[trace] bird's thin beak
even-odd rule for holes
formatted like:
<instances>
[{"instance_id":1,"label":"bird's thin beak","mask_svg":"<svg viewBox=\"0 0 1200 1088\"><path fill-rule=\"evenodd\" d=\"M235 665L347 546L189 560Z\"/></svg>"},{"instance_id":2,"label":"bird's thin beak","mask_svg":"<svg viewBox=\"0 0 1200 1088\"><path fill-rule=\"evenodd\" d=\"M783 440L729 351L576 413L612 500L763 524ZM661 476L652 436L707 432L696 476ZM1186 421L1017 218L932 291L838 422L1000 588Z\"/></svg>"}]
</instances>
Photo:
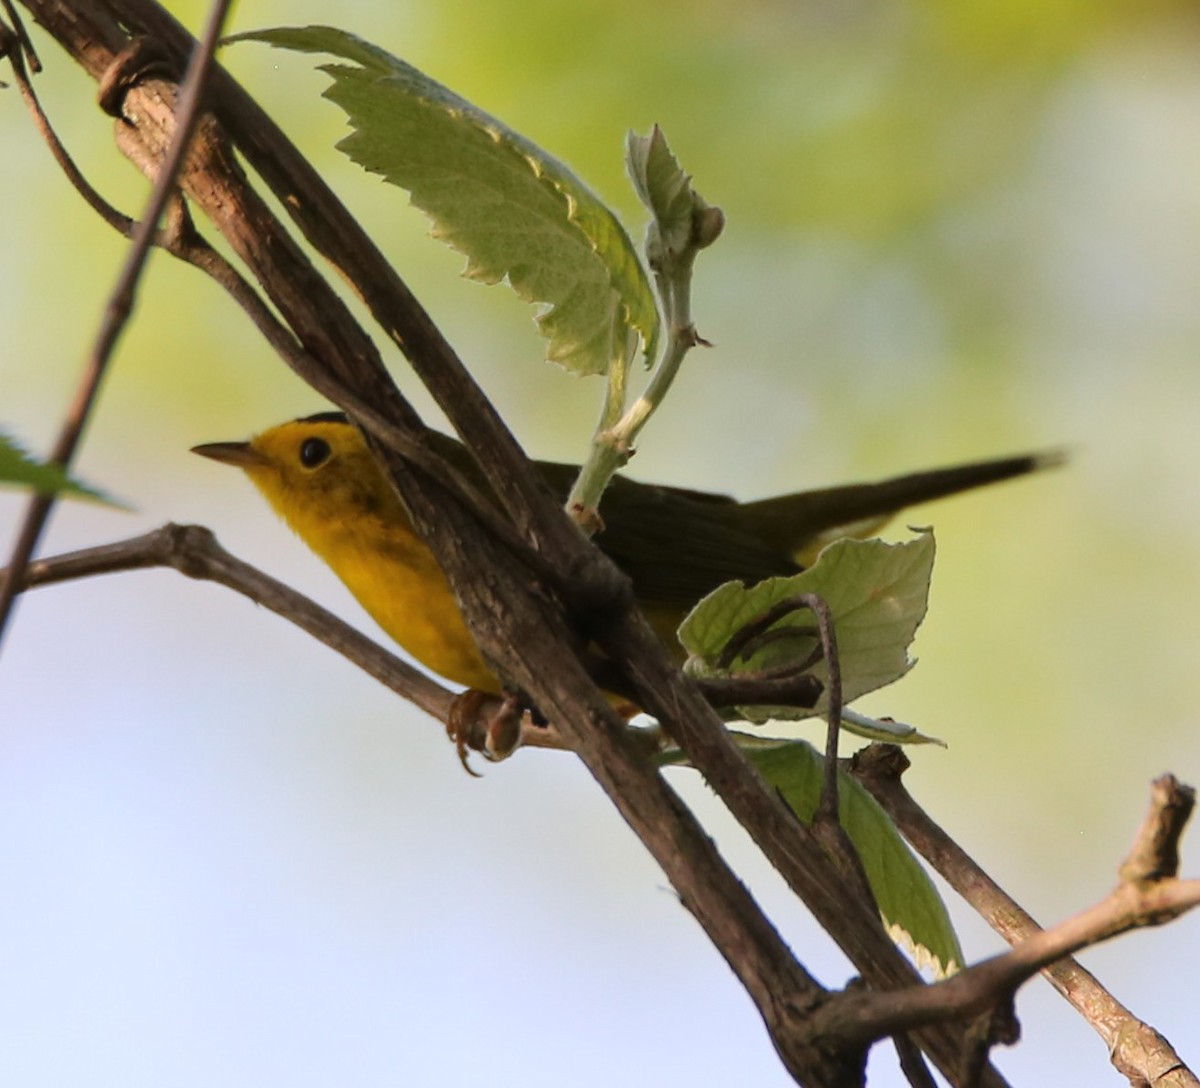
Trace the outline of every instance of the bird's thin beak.
<instances>
[{"instance_id":1,"label":"bird's thin beak","mask_svg":"<svg viewBox=\"0 0 1200 1088\"><path fill-rule=\"evenodd\" d=\"M244 468L266 465L267 459L247 442L219 442L200 445L191 448L191 452L224 463Z\"/></svg>"}]
</instances>

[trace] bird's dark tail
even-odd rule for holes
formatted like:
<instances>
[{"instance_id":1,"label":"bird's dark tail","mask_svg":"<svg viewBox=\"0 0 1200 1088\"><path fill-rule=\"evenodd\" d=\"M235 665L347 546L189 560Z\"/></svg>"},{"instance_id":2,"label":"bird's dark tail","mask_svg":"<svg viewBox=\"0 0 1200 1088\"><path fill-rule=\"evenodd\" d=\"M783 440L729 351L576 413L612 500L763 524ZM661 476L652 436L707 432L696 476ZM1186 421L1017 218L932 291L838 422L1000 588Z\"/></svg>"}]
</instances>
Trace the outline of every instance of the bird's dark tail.
<instances>
[{"instance_id":1,"label":"bird's dark tail","mask_svg":"<svg viewBox=\"0 0 1200 1088\"><path fill-rule=\"evenodd\" d=\"M814 542L821 545L842 536L868 536L894 515L906 507L1062 464L1066 457L1060 452L1047 452L976 462L899 476L877 482L847 485L786 495L741 505L743 514L762 538L788 554L803 550L800 562L811 561Z\"/></svg>"}]
</instances>

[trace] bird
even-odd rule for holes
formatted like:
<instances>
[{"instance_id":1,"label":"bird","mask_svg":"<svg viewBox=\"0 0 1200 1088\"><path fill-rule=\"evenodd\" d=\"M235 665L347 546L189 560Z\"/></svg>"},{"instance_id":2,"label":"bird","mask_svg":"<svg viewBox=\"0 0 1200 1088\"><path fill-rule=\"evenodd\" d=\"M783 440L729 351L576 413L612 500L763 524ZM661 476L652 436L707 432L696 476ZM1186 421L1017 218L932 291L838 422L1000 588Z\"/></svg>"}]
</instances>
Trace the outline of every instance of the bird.
<instances>
[{"instance_id":1,"label":"bird","mask_svg":"<svg viewBox=\"0 0 1200 1088\"><path fill-rule=\"evenodd\" d=\"M690 609L717 586L732 581L750 584L772 577L795 574L811 564L822 547L841 536L868 537L904 507L1029 473L1062 460L1056 453L1030 453L901 475L884 480L796 492L744 503L724 494L644 483L618 473L611 481L598 507L602 526L595 542L631 580L633 594L653 628L680 660L684 654L674 633ZM444 679L480 692L501 693L505 687L481 654L434 552L414 529L403 504L358 427L344 413L328 411L272 426L246 441L208 443L192 447L194 453L241 469L291 529L327 564L380 627L413 658ZM429 431L431 446L485 494L487 485L465 446L445 434ZM535 460L534 467L552 491L565 501L579 466Z\"/></svg>"}]
</instances>

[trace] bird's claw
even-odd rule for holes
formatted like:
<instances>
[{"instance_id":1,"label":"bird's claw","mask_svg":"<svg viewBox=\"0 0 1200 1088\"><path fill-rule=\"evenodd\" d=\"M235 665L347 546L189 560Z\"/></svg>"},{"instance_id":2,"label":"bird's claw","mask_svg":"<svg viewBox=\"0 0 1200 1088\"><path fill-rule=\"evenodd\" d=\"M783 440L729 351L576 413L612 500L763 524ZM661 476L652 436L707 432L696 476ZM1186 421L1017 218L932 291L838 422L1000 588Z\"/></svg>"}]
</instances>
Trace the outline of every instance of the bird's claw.
<instances>
[{"instance_id":1,"label":"bird's claw","mask_svg":"<svg viewBox=\"0 0 1200 1088\"><path fill-rule=\"evenodd\" d=\"M501 696L475 689L468 689L455 697L447 717L447 734L455 742L456 752L465 771L476 778L481 775L469 765L469 755L472 750L481 752L488 761L498 762L509 757L520 744L522 719L525 709L521 697L514 692L506 692Z\"/></svg>"}]
</instances>

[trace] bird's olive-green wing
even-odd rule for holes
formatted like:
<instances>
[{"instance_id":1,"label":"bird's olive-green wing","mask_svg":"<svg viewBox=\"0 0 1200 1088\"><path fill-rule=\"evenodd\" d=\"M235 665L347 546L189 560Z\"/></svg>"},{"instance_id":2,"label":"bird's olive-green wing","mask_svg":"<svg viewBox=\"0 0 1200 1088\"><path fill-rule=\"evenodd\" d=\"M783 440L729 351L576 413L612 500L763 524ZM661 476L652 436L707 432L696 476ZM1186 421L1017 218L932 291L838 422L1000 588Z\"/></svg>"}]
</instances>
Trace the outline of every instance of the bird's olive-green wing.
<instances>
[{"instance_id":1,"label":"bird's olive-green wing","mask_svg":"<svg viewBox=\"0 0 1200 1088\"><path fill-rule=\"evenodd\" d=\"M600 503L600 514L605 526L595 541L632 579L635 593L643 606L678 611L680 616L710 591L728 581L756 582L774 576L792 574L800 569L790 556L762 538L741 516L741 505L727 497L652 486L619 477L613 480Z\"/></svg>"},{"instance_id":2,"label":"bird's olive-green wing","mask_svg":"<svg viewBox=\"0 0 1200 1088\"><path fill-rule=\"evenodd\" d=\"M643 606L683 614L702 597L722 583L733 580L756 581L776 575L794 573L798 568L788 555L757 535L757 527L743 523L736 500L720 494L646 484L616 475L603 495L599 509L604 526L594 540L633 581L635 593ZM428 436L437 449L477 486L487 487L464 446L448 436L432 433ZM579 471L577 465L540 461L534 464L554 495L564 502Z\"/></svg>"},{"instance_id":3,"label":"bird's olive-green wing","mask_svg":"<svg viewBox=\"0 0 1200 1088\"><path fill-rule=\"evenodd\" d=\"M595 541L632 579L642 605L681 614L714 588L727 581L753 582L798 571L816 546L866 527L874 528L905 507L1035 471L1061 462L1061 456L1053 453L1002 458L903 475L881 481L795 493L747 503L719 494L646 484L621 476L615 477L602 498L599 511L605 526ZM564 501L579 469L566 463L535 462L540 473L555 495ZM455 464L477 482L482 478L462 445L447 436L435 435L435 441Z\"/></svg>"},{"instance_id":4,"label":"bird's olive-green wing","mask_svg":"<svg viewBox=\"0 0 1200 1088\"><path fill-rule=\"evenodd\" d=\"M643 606L683 614L712 589L729 580L756 581L772 576L793 573L799 569L790 557L762 539L753 526L744 525L737 500L719 494L646 484L618 475L611 481L598 507L604 527L595 536L596 543L632 580L636 595ZM573 465L538 461L538 470L558 498L564 501L579 469Z\"/></svg>"}]
</instances>

